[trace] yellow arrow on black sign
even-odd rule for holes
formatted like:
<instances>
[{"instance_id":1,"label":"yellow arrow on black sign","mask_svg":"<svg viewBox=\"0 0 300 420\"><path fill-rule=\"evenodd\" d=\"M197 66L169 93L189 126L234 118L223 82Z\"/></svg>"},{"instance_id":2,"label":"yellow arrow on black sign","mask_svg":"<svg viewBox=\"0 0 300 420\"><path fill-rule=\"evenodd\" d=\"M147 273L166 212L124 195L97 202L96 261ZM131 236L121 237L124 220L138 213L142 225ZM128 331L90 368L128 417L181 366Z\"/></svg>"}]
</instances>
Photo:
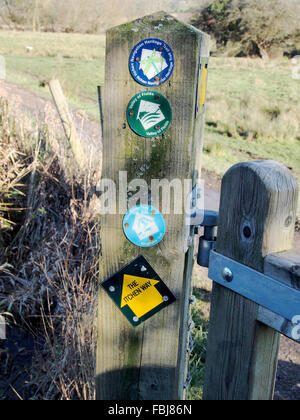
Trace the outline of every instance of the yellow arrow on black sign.
<instances>
[{"instance_id":1,"label":"yellow arrow on black sign","mask_svg":"<svg viewBox=\"0 0 300 420\"><path fill-rule=\"evenodd\" d=\"M155 308L159 305L164 302L163 297L157 290L154 286L159 283L159 281L147 278L133 276L131 275L124 275L121 302L121 308L128 305L135 315L140 318L141 317Z\"/></svg>"},{"instance_id":2,"label":"yellow arrow on black sign","mask_svg":"<svg viewBox=\"0 0 300 420\"><path fill-rule=\"evenodd\" d=\"M129 264L116 273L101 284L108 294L132 325L136 326L176 300L172 293L143 256L139 256Z\"/></svg>"}]
</instances>

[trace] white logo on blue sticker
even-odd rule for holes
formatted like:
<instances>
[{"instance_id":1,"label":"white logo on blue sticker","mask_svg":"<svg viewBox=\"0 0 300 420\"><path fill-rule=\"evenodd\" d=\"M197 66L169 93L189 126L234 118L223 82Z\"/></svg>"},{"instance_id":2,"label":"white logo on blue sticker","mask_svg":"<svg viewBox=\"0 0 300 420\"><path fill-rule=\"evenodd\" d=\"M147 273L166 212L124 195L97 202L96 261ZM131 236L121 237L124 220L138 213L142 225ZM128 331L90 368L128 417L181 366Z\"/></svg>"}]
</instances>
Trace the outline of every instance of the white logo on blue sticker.
<instances>
[{"instance_id":1,"label":"white logo on blue sticker","mask_svg":"<svg viewBox=\"0 0 300 420\"><path fill-rule=\"evenodd\" d=\"M145 39L135 46L130 55L129 62L130 72L137 82L145 86L157 86L162 84L170 78L174 68L174 56L171 48L163 40L152 38L150 39Z\"/></svg>"},{"instance_id":2,"label":"white logo on blue sticker","mask_svg":"<svg viewBox=\"0 0 300 420\"><path fill-rule=\"evenodd\" d=\"M165 234L165 222L163 217L157 209L148 205L138 205L138 206L131 208L124 217L123 222L123 230L128 240L137 246L144 247L150 247L159 243L163 238Z\"/></svg>"}]
</instances>

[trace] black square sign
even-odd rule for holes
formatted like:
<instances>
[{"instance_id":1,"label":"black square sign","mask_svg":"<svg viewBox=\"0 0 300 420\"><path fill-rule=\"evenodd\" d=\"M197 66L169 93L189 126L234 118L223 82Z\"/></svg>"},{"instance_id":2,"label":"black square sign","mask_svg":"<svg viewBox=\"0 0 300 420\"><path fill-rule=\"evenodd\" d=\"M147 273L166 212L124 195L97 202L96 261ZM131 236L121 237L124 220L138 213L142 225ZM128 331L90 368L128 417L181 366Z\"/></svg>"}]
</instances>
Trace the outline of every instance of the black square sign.
<instances>
[{"instance_id":1,"label":"black square sign","mask_svg":"<svg viewBox=\"0 0 300 420\"><path fill-rule=\"evenodd\" d=\"M109 278L102 282L102 286L110 297L133 326L137 326L161 310L175 301L176 299L172 293L144 257L141 255L124 267L119 271Z\"/></svg>"}]
</instances>

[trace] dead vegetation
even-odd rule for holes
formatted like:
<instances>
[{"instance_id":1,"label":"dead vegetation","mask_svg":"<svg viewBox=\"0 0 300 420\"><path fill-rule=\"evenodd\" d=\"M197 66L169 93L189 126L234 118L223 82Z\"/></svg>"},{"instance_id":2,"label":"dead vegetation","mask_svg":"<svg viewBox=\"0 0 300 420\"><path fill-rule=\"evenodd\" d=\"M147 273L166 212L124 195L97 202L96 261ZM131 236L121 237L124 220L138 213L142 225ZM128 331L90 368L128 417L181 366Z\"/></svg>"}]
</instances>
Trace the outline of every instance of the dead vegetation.
<instances>
[{"instance_id":1,"label":"dead vegetation","mask_svg":"<svg viewBox=\"0 0 300 420\"><path fill-rule=\"evenodd\" d=\"M95 326L96 312L96 293L100 247L99 238L99 220L91 214L89 202L94 195L93 186L86 178L78 179L74 170L70 167L66 170L60 158L50 148L49 127L32 125L30 131L10 116L7 105L1 103L0 116L0 156L1 162L0 185L1 225L0 312L11 312L18 324L24 326L33 333L37 348L33 358L30 381L26 386L29 399L78 399L89 400L94 399L94 369L96 338Z\"/></svg>"}]
</instances>

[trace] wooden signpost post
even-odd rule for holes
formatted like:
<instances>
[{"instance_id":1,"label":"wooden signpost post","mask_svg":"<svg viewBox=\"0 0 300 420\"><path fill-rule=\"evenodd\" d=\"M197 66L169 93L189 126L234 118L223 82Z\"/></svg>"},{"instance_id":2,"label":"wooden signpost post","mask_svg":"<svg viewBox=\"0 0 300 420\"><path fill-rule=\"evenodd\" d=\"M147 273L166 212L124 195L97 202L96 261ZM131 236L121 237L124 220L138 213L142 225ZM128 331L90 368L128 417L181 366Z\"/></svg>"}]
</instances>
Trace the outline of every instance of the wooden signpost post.
<instances>
[{"instance_id":1,"label":"wooden signpost post","mask_svg":"<svg viewBox=\"0 0 300 420\"><path fill-rule=\"evenodd\" d=\"M104 400L146 399L151 400L182 399L186 377L187 335L193 259L193 249L191 236L187 242L186 214L177 214L171 209L170 214L166 214L161 210L165 223L165 233L163 239L153 246L138 246L129 241L123 230L123 218L128 208L123 208L120 197L125 194L128 202L130 195L125 185L119 182L120 172L125 173L129 184L133 180L144 180L150 187L152 179L174 181L192 180L193 185L199 177L203 139L206 82L209 51L209 36L163 13L158 13L112 29L107 32L106 51L106 74L104 96L103 177L116 184L117 202L114 214L106 214L103 218L101 231L102 253L100 260L101 281L111 278L141 254L151 266L141 280L128 282L134 274L125 273L127 286L134 291L125 296L123 287L120 305L130 315L130 309L126 308L123 299L131 299L139 293L138 286L160 287L160 281L149 274L152 269L177 300L161 310L136 327L132 326L117 306L118 297L113 301L107 294L121 292L117 283L108 285L108 293L102 287L99 291L97 373L96 381L97 399ZM139 114L133 122L136 103L132 98L141 93L138 113L153 110L158 123L151 128L152 117L142 119ZM129 57L141 62L137 74L130 74ZM152 87L139 78L138 72L157 82ZM172 109L168 114L172 121L162 121L162 113L166 118L167 101ZM159 305L161 297L164 302L169 298L162 293L154 298ZM143 123L144 134L136 132L140 129L137 124L138 117ZM164 45L156 50L152 44L161 41ZM145 92L157 92L153 97ZM139 306L140 316L145 313ZM120 271L116 281L124 274ZM137 56L141 48L143 56ZM171 69L172 53L174 62ZM157 66L162 72L157 74ZM131 102L132 109L127 108Z\"/></svg>"}]
</instances>

